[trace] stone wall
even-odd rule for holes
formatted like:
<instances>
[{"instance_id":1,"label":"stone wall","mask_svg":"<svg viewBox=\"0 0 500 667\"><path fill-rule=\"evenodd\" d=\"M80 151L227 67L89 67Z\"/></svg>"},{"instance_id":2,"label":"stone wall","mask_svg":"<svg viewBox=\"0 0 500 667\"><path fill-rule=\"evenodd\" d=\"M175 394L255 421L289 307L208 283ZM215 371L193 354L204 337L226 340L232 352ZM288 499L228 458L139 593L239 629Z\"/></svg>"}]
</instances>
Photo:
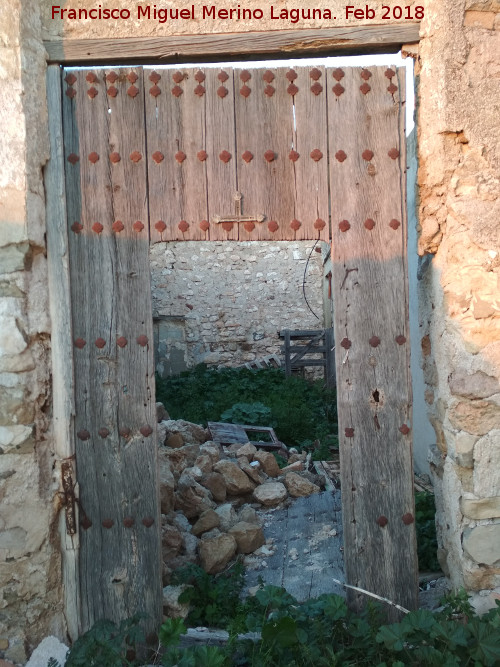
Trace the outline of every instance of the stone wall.
<instances>
[{"instance_id":1,"label":"stone wall","mask_svg":"<svg viewBox=\"0 0 500 667\"><path fill-rule=\"evenodd\" d=\"M57 487L54 483L52 469L54 453L51 438L50 326L45 245L45 222L42 168L48 157L48 130L45 97L45 52L40 40L41 27L38 2L13 0L0 6L0 80L4 92L0 104L2 139L0 143L0 583L0 654L22 663L25 656L46 634L53 633L64 637L60 561L52 502Z\"/></svg>"},{"instance_id":2,"label":"stone wall","mask_svg":"<svg viewBox=\"0 0 500 667\"><path fill-rule=\"evenodd\" d=\"M498 299L500 283L500 125L498 120L500 61L500 3L496 1L427 2L427 20L423 23L420 56L418 129L420 220L419 250L422 256L420 271L420 311L422 359L426 384L425 396L436 435L436 447L430 455L436 492L442 565L454 585L476 590L500 585L500 303Z\"/></svg>"},{"instance_id":3,"label":"stone wall","mask_svg":"<svg viewBox=\"0 0 500 667\"><path fill-rule=\"evenodd\" d=\"M500 374L499 261L500 126L498 122L499 92L500 3L496 0L421 0L404 4L425 6L418 60L419 245L423 257L420 268L420 324L426 398L436 434L437 448L433 456L443 563L455 584L475 589L499 584L500 530L498 505L499 487L500 416L498 378ZM52 478L54 444L51 436L50 325L48 319L42 167L48 156L43 39L138 36L338 26L345 25L342 0L303 0L301 7L331 7L338 16L336 21L259 22L190 21L162 24L152 21L121 23L90 21L52 21L49 0L13 0L0 6L0 75L3 92L0 105L2 127L0 187L0 370L2 398L0 476L0 586L3 597L0 606L0 652L18 661L46 631L64 637L58 542L50 530L55 487ZM77 0L74 7L95 6L93 0ZM351 25L375 24L373 20L350 20ZM131 0L117 0L112 5L130 7ZM262 5L256 0L247 0L247 8ZM176 3L179 8L193 4L190 0ZM400 5L399 0L389 0L385 4Z\"/></svg>"},{"instance_id":4,"label":"stone wall","mask_svg":"<svg viewBox=\"0 0 500 667\"><path fill-rule=\"evenodd\" d=\"M164 376L198 364L237 366L273 355L281 357L279 331L283 329L323 329L322 274L321 254L314 252L315 242L215 242L176 242L155 244L151 249L153 313L161 317L156 324L159 335L157 369ZM304 299L303 284L309 307Z\"/></svg>"}]
</instances>

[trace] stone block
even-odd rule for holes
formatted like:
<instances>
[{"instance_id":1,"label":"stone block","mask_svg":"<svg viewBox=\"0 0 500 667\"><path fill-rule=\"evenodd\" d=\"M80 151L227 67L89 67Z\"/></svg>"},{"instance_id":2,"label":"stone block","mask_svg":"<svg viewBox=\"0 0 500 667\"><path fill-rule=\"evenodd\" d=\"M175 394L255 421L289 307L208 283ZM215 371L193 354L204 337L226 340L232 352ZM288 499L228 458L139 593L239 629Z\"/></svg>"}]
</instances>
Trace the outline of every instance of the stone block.
<instances>
[{"instance_id":1,"label":"stone block","mask_svg":"<svg viewBox=\"0 0 500 667\"><path fill-rule=\"evenodd\" d=\"M28 347L28 343L23 333L19 328L16 317L6 316L0 316L0 357L18 355L25 351Z\"/></svg>"},{"instance_id":2,"label":"stone block","mask_svg":"<svg viewBox=\"0 0 500 667\"><path fill-rule=\"evenodd\" d=\"M490 566L496 565L500 563L500 523L492 525L485 525L477 526L471 529L465 529L463 537L463 548L471 559L479 564Z\"/></svg>"},{"instance_id":3,"label":"stone block","mask_svg":"<svg viewBox=\"0 0 500 667\"><path fill-rule=\"evenodd\" d=\"M500 392L500 384L498 378L492 376L480 371L478 371L470 375L460 371L452 374L449 381L450 390L452 394L464 397L469 399L486 398Z\"/></svg>"},{"instance_id":4,"label":"stone block","mask_svg":"<svg viewBox=\"0 0 500 667\"><path fill-rule=\"evenodd\" d=\"M25 242L18 244L11 244L6 246L0 247L0 273L5 274L12 273L18 271L22 271L25 269L25 265L29 251L29 244Z\"/></svg>"},{"instance_id":5,"label":"stone block","mask_svg":"<svg viewBox=\"0 0 500 667\"><path fill-rule=\"evenodd\" d=\"M206 572L210 574L215 574L223 570L236 553L237 549L237 543L233 536L227 534L223 534L215 537L202 540L199 545L199 552L201 565Z\"/></svg>"},{"instance_id":6,"label":"stone block","mask_svg":"<svg viewBox=\"0 0 500 667\"><path fill-rule=\"evenodd\" d=\"M270 482L258 486L254 491L254 496L257 502L265 506L269 506L270 507L275 506L287 498L288 494L285 486L279 482Z\"/></svg>"},{"instance_id":7,"label":"stone block","mask_svg":"<svg viewBox=\"0 0 500 667\"><path fill-rule=\"evenodd\" d=\"M276 459L272 453L260 450L254 454L254 460L259 462L263 471L270 477L277 477L280 473L280 469Z\"/></svg>"},{"instance_id":8,"label":"stone block","mask_svg":"<svg viewBox=\"0 0 500 667\"><path fill-rule=\"evenodd\" d=\"M285 485L289 494L293 497L301 497L320 492L321 488L294 472L288 472L285 477Z\"/></svg>"},{"instance_id":9,"label":"stone block","mask_svg":"<svg viewBox=\"0 0 500 667\"><path fill-rule=\"evenodd\" d=\"M223 459L214 465L214 471L220 473L223 477L225 482L227 493L230 495L244 495L252 492L255 487L255 483L245 474L237 464Z\"/></svg>"},{"instance_id":10,"label":"stone block","mask_svg":"<svg viewBox=\"0 0 500 667\"><path fill-rule=\"evenodd\" d=\"M34 425L9 425L7 426L0 426L0 453L7 454L31 454L34 450Z\"/></svg>"},{"instance_id":11,"label":"stone block","mask_svg":"<svg viewBox=\"0 0 500 667\"><path fill-rule=\"evenodd\" d=\"M478 437L464 432L460 432L455 436L454 441L455 460L460 467L472 468L474 464L473 457L474 446L478 439Z\"/></svg>"},{"instance_id":12,"label":"stone block","mask_svg":"<svg viewBox=\"0 0 500 667\"><path fill-rule=\"evenodd\" d=\"M0 426L4 426L24 424L25 425L33 423L35 414L34 405L27 397L24 388L18 387L6 387L0 386Z\"/></svg>"},{"instance_id":13,"label":"stone block","mask_svg":"<svg viewBox=\"0 0 500 667\"><path fill-rule=\"evenodd\" d=\"M480 520L500 518L500 496L488 497L490 498L474 499L466 498L462 497L460 501L460 507L463 514L468 518L475 520Z\"/></svg>"},{"instance_id":14,"label":"stone block","mask_svg":"<svg viewBox=\"0 0 500 667\"><path fill-rule=\"evenodd\" d=\"M494 429L500 429L500 407L494 403L482 400L475 401L463 401L452 407L449 413L449 420L453 427L477 435L483 435Z\"/></svg>"},{"instance_id":15,"label":"stone block","mask_svg":"<svg viewBox=\"0 0 500 667\"><path fill-rule=\"evenodd\" d=\"M481 28L491 30L494 28L496 13L492 11L482 11L470 10L465 12L464 23L465 27Z\"/></svg>"},{"instance_id":16,"label":"stone block","mask_svg":"<svg viewBox=\"0 0 500 667\"><path fill-rule=\"evenodd\" d=\"M500 490L500 430L494 430L489 433L478 440L474 447L474 458L473 491L474 495L481 498L497 496Z\"/></svg>"},{"instance_id":17,"label":"stone block","mask_svg":"<svg viewBox=\"0 0 500 667\"><path fill-rule=\"evenodd\" d=\"M244 521L240 521L229 529L229 534L235 538L238 549L238 553L242 553L247 554L253 552L265 543L265 539L263 531L261 527L254 523L249 523Z\"/></svg>"}]
</instances>

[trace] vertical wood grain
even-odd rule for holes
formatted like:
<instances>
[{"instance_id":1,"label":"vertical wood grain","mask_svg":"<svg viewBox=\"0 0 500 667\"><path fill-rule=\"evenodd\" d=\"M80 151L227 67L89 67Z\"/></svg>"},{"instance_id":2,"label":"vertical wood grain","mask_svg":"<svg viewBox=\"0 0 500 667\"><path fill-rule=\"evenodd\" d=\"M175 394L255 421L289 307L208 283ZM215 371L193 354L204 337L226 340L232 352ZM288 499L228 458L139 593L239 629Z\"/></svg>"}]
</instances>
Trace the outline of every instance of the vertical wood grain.
<instances>
[{"instance_id":1,"label":"vertical wood grain","mask_svg":"<svg viewBox=\"0 0 500 667\"><path fill-rule=\"evenodd\" d=\"M388 78L384 67L370 67L365 70L344 68L343 75L332 67L327 69L328 90L334 315L345 550L346 580L350 583L382 595L409 609L417 605L417 567L414 522L413 480L407 276L406 261L404 115L404 76ZM349 597L354 606L362 605L362 595L350 592ZM392 82L397 88L389 90Z\"/></svg>"},{"instance_id":2,"label":"vertical wood grain","mask_svg":"<svg viewBox=\"0 0 500 667\"><path fill-rule=\"evenodd\" d=\"M152 323L149 266L149 246L142 71L126 69L64 72L75 77L70 97L63 95L66 160L72 310L75 368L75 408L76 456L81 507L80 520L80 559L81 629L85 630L101 617L119 621L141 610L149 613L147 628L154 629L161 615L160 547L154 406L154 374L152 354ZM142 347L136 340L143 335L150 341ZM146 516L154 521L150 528L142 523ZM139 431L147 425L152 431L146 436ZM127 527L123 521L133 518L133 525ZM127 339L123 348L117 343L119 339ZM119 435L128 428L129 436Z\"/></svg>"}]
</instances>

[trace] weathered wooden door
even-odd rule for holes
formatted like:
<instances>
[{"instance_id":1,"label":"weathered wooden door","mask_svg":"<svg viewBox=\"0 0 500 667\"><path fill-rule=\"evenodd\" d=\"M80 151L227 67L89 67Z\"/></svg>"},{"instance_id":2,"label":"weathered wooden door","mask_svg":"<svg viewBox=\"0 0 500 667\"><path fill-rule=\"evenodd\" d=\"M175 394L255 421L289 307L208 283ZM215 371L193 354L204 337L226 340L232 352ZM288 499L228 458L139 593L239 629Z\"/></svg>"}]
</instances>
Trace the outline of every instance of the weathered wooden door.
<instances>
[{"instance_id":1,"label":"weathered wooden door","mask_svg":"<svg viewBox=\"0 0 500 667\"><path fill-rule=\"evenodd\" d=\"M103 615L118 619L142 608L158 619L161 601L159 525L155 463L153 361L148 259L149 242L179 240L332 240L333 284L346 572L348 582L411 608L417 604L415 533L414 529L406 249L404 109L404 75L390 68L285 67L272 69L199 68L172 70L131 68L65 71L63 100L76 392L76 464L80 491L82 628ZM350 594L351 603L359 605L363 597Z\"/></svg>"},{"instance_id":2,"label":"weathered wooden door","mask_svg":"<svg viewBox=\"0 0 500 667\"><path fill-rule=\"evenodd\" d=\"M158 489L152 318L150 287L146 150L143 107L128 93L133 81L142 90L142 69L128 69L117 76L103 70L64 72L63 113L72 318L75 379L75 420L76 470L79 489L79 569L80 631L86 630L98 619L120 620L142 611L150 616L145 626L156 631L161 617L162 594ZM106 76L110 85L106 94Z\"/></svg>"}]
</instances>

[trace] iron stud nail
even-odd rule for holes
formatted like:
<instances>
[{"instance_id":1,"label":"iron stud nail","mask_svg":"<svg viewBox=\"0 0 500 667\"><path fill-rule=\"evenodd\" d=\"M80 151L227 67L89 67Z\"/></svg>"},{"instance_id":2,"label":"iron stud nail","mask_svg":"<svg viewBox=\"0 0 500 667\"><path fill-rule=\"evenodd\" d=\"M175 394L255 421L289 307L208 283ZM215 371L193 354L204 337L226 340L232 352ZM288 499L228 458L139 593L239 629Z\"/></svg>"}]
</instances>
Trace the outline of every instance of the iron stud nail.
<instances>
[{"instance_id":1,"label":"iron stud nail","mask_svg":"<svg viewBox=\"0 0 500 667\"><path fill-rule=\"evenodd\" d=\"M182 151L178 151L175 155L176 162L177 161L180 165L186 158L186 154Z\"/></svg>"},{"instance_id":2,"label":"iron stud nail","mask_svg":"<svg viewBox=\"0 0 500 667\"><path fill-rule=\"evenodd\" d=\"M292 82L296 80L298 76L295 70L291 69L285 75L288 80L288 81Z\"/></svg>"},{"instance_id":3,"label":"iron stud nail","mask_svg":"<svg viewBox=\"0 0 500 667\"><path fill-rule=\"evenodd\" d=\"M120 163L121 158L120 154L117 152L112 152L109 157L110 161L114 164L117 164L119 161Z\"/></svg>"},{"instance_id":4,"label":"iron stud nail","mask_svg":"<svg viewBox=\"0 0 500 667\"><path fill-rule=\"evenodd\" d=\"M177 84L183 81L184 77L184 75L182 72L178 71L176 71L172 76L173 81Z\"/></svg>"},{"instance_id":5,"label":"iron stud nail","mask_svg":"<svg viewBox=\"0 0 500 667\"><path fill-rule=\"evenodd\" d=\"M206 220L202 220L199 225L199 226L205 233L209 228L210 226L208 221Z\"/></svg>"},{"instance_id":6,"label":"iron stud nail","mask_svg":"<svg viewBox=\"0 0 500 667\"><path fill-rule=\"evenodd\" d=\"M414 524L414 518L412 514L411 513L407 513L403 515L402 520L405 525L411 525L413 522Z\"/></svg>"},{"instance_id":7,"label":"iron stud nail","mask_svg":"<svg viewBox=\"0 0 500 667\"><path fill-rule=\"evenodd\" d=\"M153 71L149 76L149 80L154 84L156 84L160 81L161 77L156 71Z\"/></svg>"},{"instance_id":8,"label":"iron stud nail","mask_svg":"<svg viewBox=\"0 0 500 667\"><path fill-rule=\"evenodd\" d=\"M76 221L71 225L71 230L76 233L78 233L83 229L83 225L80 223Z\"/></svg>"},{"instance_id":9,"label":"iron stud nail","mask_svg":"<svg viewBox=\"0 0 500 667\"><path fill-rule=\"evenodd\" d=\"M149 93L151 96L155 97L155 98L161 94L161 89L156 85L155 85L150 88Z\"/></svg>"},{"instance_id":10,"label":"iron stud nail","mask_svg":"<svg viewBox=\"0 0 500 667\"><path fill-rule=\"evenodd\" d=\"M394 160L398 158L400 154L398 149L397 148L393 148L389 150L388 155L391 159L395 159Z\"/></svg>"},{"instance_id":11,"label":"iron stud nail","mask_svg":"<svg viewBox=\"0 0 500 667\"><path fill-rule=\"evenodd\" d=\"M273 220L274 221L269 221L268 226L269 231L273 233L277 231L278 227L279 227L277 222Z\"/></svg>"},{"instance_id":12,"label":"iron stud nail","mask_svg":"<svg viewBox=\"0 0 500 667\"><path fill-rule=\"evenodd\" d=\"M381 342L379 337L374 335L369 340L369 342L370 346L376 348L380 343Z\"/></svg>"},{"instance_id":13,"label":"iron stud nail","mask_svg":"<svg viewBox=\"0 0 500 667\"><path fill-rule=\"evenodd\" d=\"M275 77L274 73L270 70L266 70L266 71L262 77L265 82L269 84L273 81Z\"/></svg>"},{"instance_id":14,"label":"iron stud nail","mask_svg":"<svg viewBox=\"0 0 500 667\"><path fill-rule=\"evenodd\" d=\"M133 225L132 226L135 232L141 232L144 228L144 224L140 221L135 221Z\"/></svg>"},{"instance_id":15,"label":"iron stud nail","mask_svg":"<svg viewBox=\"0 0 500 667\"><path fill-rule=\"evenodd\" d=\"M360 73L361 78L366 81L370 79L372 75L370 71L366 69L363 69Z\"/></svg>"},{"instance_id":16,"label":"iron stud nail","mask_svg":"<svg viewBox=\"0 0 500 667\"><path fill-rule=\"evenodd\" d=\"M109 431L107 428L104 427L98 430L98 432L99 436L104 439L108 436L110 432Z\"/></svg>"},{"instance_id":17,"label":"iron stud nail","mask_svg":"<svg viewBox=\"0 0 500 667\"><path fill-rule=\"evenodd\" d=\"M152 154L152 158L155 162L155 163L159 164L163 161L164 157L164 156L160 151L156 151Z\"/></svg>"},{"instance_id":18,"label":"iron stud nail","mask_svg":"<svg viewBox=\"0 0 500 667\"><path fill-rule=\"evenodd\" d=\"M349 438L355 437L354 436L354 428L350 427L346 427L348 428L345 428L345 436Z\"/></svg>"},{"instance_id":19,"label":"iron stud nail","mask_svg":"<svg viewBox=\"0 0 500 667\"><path fill-rule=\"evenodd\" d=\"M243 85L239 92L244 98L248 98L251 92L251 88L245 84L246 85Z\"/></svg>"},{"instance_id":20,"label":"iron stud nail","mask_svg":"<svg viewBox=\"0 0 500 667\"><path fill-rule=\"evenodd\" d=\"M91 99L94 99L98 94L98 92L95 87L92 86L92 87L88 89L87 94Z\"/></svg>"},{"instance_id":21,"label":"iron stud nail","mask_svg":"<svg viewBox=\"0 0 500 667\"><path fill-rule=\"evenodd\" d=\"M145 347L148 343L148 339L146 335L142 334L143 335L138 336L136 340L136 341L140 346Z\"/></svg>"},{"instance_id":22,"label":"iron stud nail","mask_svg":"<svg viewBox=\"0 0 500 667\"><path fill-rule=\"evenodd\" d=\"M350 340L346 337L344 338L343 338L340 344L342 348L349 350L352 344Z\"/></svg>"},{"instance_id":23,"label":"iron stud nail","mask_svg":"<svg viewBox=\"0 0 500 667\"><path fill-rule=\"evenodd\" d=\"M198 160L202 162L206 160L208 156L207 152L204 150L200 150L197 154L197 156Z\"/></svg>"},{"instance_id":24,"label":"iron stud nail","mask_svg":"<svg viewBox=\"0 0 500 667\"><path fill-rule=\"evenodd\" d=\"M404 435L407 435L410 431L409 427L405 424L403 424L403 425L399 427L399 431Z\"/></svg>"},{"instance_id":25,"label":"iron stud nail","mask_svg":"<svg viewBox=\"0 0 500 667\"><path fill-rule=\"evenodd\" d=\"M314 223L314 228L318 230L322 230L326 225L326 222L323 220L318 218Z\"/></svg>"},{"instance_id":26,"label":"iron stud nail","mask_svg":"<svg viewBox=\"0 0 500 667\"><path fill-rule=\"evenodd\" d=\"M115 221L112 226L112 230L115 232L119 232L123 231L124 227L123 223L122 222L118 220L119 221Z\"/></svg>"},{"instance_id":27,"label":"iron stud nail","mask_svg":"<svg viewBox=\"0 0 500 667\"><path fill-rule=\"evenodd\" d=\"M366 219L364 223L364 227L368 230L372 230L375 226L375 221L372 219Z\"/></svg>"},{"instance_id":28,"label":"iron stud nail","mask_svg":"<svg viewBox=\"0 0 500 667\"><path fill-rule=\"evenodd\" d=\"M343 86L339 83L337 83L334 87L333 85L332 92L338 97L342 95L345 90Z\"/></svg>"},{"instance_id":29,"label":"iron stud nail","mask_svg":"<svg viewBox=\"0 0 500 667\"><path fill-rule=\"evenodd\" d=\"M275 88L271 85L267 85L264 90L265 95L269 97L273 96L275 92Z\"/></svg>"},{"instance_id":30,"label":"iron stud nail","mask_svg":"<svg viewBox=\"0 0 500 667\"><path fill-rule=\"evenodd\" d=\"M121 427L119 430L120 437L127 438L129 437L131 432L129 428L125 427Z\"/></svg>"},{"instance_id":31,"label":"iron stud nail","mask_svg":"<svg viewBox=\"0 0 500 667\"><path fill-rule=\"evenodd\" d=\"M293 150L291 150L289 154L289 158L292 162L296 162L300 156L300 155L297 151Z\"/></svg>"},{"instance_id":32,"label":"iron stud nail","mask_svg":"<svg viewBox=\"0 0 500 667\"><path fill-rule=\"evenodd\" d=\"M312 151L311 150L310 157L316 162L317 162L322 159L323 155L323 153L317 148Z\"/></svg>"},{"instance_id":33,"label":"iron stud nail","mask_svg":"<svg viewBox=\"0 0 500 667\"><path fill-rule=\"evenodd\" d=\"M287 91L289 95L295 96L299 91L298 87L293 83L292 83L288 86Z\"/></svg>"},{"instance_id":34,"label":"iron stud nail","mask_svg":"<svg viewBox=\"0 0 500 667\"><path fill-rule=\"evenodd\" d=\"M247 163L249 163L253 158L253 154L249 151L247 149L242 155L242 159Z\"/></svg>"},{"instance_id":35,"label":"iron stud nail","mask_svg":"<svg viewBox=\"0 0 500 667\"><path fill-rule=\"evenodd\" d=\"M310 89L312 93L316 96L318 96L323 90L323 88L320 83L316 81L311 87Z\"/></svg>"},{"instance_id":36,"label":"iron stud nail","mask_svg":"<svg viewBox=\"0 0 500 667\"><path fill-rule=\"evenodd\" d=\"M138 163L142 158L142 154L138 151L133 151L130 155L130 160L134 162L134 163Z\"/></svg>"},{"instance_id":37,"label":"iron stud nail","mask_svg":"<svg viewBox=\"0 0 500 667\"><path fill-rule=\"evenodd\" d=\"M399 345L403 345L406 341L406 337L402 335L398 335L395 339L396 343Z\"/></svg>"},{"instance_id":38,"label":"iron stud nail","mask_svg":"<svg viewBox=\"0 0 500 667\"><path fill-rule=\"evenodd\" d=\"M342 162L346 160L347 156L347 154L342 150L340 150L336 152L335 157L337 160L338 161L342 163Z\"/></svg>"},{"instance_id":39,"label":"iron stud nail","mask_svg":"<svg viewBox=\"0 0 500 667\"><path fill-rule=\"evenodd\" d=\"M85 346L86 345L86 341L82 338L77 338L74 343L75 347L76 347L79 349L83 349Z\"/></svg>"},{"instance_id":40,"label":"iron stud nail","mask_svg":"<svg viewBox=\"0 0 500 667\"><path fill-rule=\"evenodd\" d=\"M86 516L84 516L81 521L80 523L83 529L86 530L92 526L92 523L90 519Z\"/></svg>"},{"instance_id":41,"label":"iron stud nail","mask_svg":"<svg viewBox=\"0 0 500 667\"><path fill-rule=\"evenodd\" d=\"M388 518L383 515L382 515L378 517L376 521L379 526L381 527L385 527L388 523Z\"/></svg>"},{"instance_id":42,"label":"iron stud nail","mask_svg":"<svg viewBox=\"0 0 500 667\"><path fill-rule=\"evenodd\" d=\"M101 349L106 345L106 341L102 338L100 337L95 340L95 346L100 349Z\"/></svg>"},{"instance_id":43,"label":"iron stud nail","mask_svg":"<svg viewBox=\"0 0 500 667\"><path fill-rule=\"evenodd\" d=\"M189 228L189 224L185 220L181 220L178 225L179 230L183 233L187 232Z\"/></svg>"},{"instance_id":44,"label":"iron stud nail","mask_svg":"<svg viewBox=\"0 0 500 667\"><path fill-rule=\"evenodd\" d=\"M80 440L85 441L89 439L90 439L90 433L85 429L83 429L77 432L77 436Z\"/></svg>"},{"instance_id":45,"label":"iron stud nail","mask_svg":"<svg viewBox=\"0 0 500 667\"><path fill-rule=\"evenodd\" d=\"M114 84L118 78L118 76L115 71L111 71L106 77L106 79L109 83Z\"/></svg>"},{"instance_id":46,"label":"iron stud nail","mask_svg":"<svg viewBox=\"0 0 500 667\"><path fill-rule=\"evenodd\" d=\"M69 73L65 78L65 82L70 86L74 84L77 80L76 76L72 73Z\"/></svg>"},{"instance_id":47,"label":"iron stud nail","mask_svg":"<svg viewBox=\"0 0 500 667\"><path fill-rule=\"evenodd\" d=\"M200 97L204 95L205 93L205 87L200 84L196 86L194 90L194 94Z\"/></svg>"},{"instance_id":48,"label":"iron stud nail","mask_svg":"<svg viewBox=\"0 0 500 667\"><path fill-rule=\"evenodd\" d=\"M134 524L134 518L130 516L128 516L123 519L123 525L128 528L132 527Z\"/></svg>"},{"instance_id":49,"label":"iron stud nail","mask_svg":"<svg viewBox=\"0 0 500 667\"><path fill-rule=\"evenodd\" d=\"M158 232L163 233L166 229L167 226L165 222L161 220L155 223L155 228Z\"/></svg>"},{"instance_id":50,"label":"iron stud nail","mask_svg":"<svg viewBox=\"0 0 500 667\"><path fill-rule=\"evenodd\" d=\"M117 344L120 348L124 348L127 344L128 343L127 339L123 336L122 336L117 339Z\"/></svg>"},{"instance_id":51,"label":"iron stud nail","mask_svg":"<svg viewBox=\"0 0 500 667\"><path fill-rule=\"evenodd\" d=\"M181 94L182 96L183 91L181 87L177 85L173 87L171 91L172 93L176 98L180 97Z\"/></svg>"},{"instance_id":52,"label":"iron stud nail","mask_svg":"<svg viewBox=\"0 0 500 667\"><path fill-rule=\"evenodd\" d=\"M371 161L374 155L373 151L369 150L371 149L365 149L367 150L363 151L362 156L365 161Z\"/></svg>"},{"instance_id":53,"label":"iron stud nail","mask_svg":"<svg viewBox=\"0 0 500 667\"><path fill-rule=\"evenodd\" d=\"M111 529L114 524L114 520L110 519L104 519L102 522L102 526L107 529Z\"/></svg>"},{"instance_id":54,"label":"iron stud nail","mask_svg":"<svg viewBox=\"0 0 500 667\"><path fill-rule=\"evenodd\" d=\"M336 68L332 73L333 78L337 81L340 81L345 75L344 71L340 68Z\"/></svg>"},{"instance_id":55,"label":"iron stud nail","mask_svg":"<svg viewBox=\"0 0 500 667\"><path fill-rule=\"evenodd\" d=\"M127 93L131 98L135 98L138 94L139 93L139 89L135 86L133 85L128 88Z\"/></svg>"},{"instance_id":56,"label":"iron stud nail","mask_svg":"<svg viewBox=\"0 0 500 667\"><path fill-rule=\"evenodd\" d=\"M73 165L75 165L79 160L79 156L74 153L72 153L68 156L67 160Z\"/></svg>"},{"instance_id":57,"label":"iron stud nail","mask_svg":"<svg viewBox=\"0 0 500 667\"><path fill-rule=\"evenodd\" d=\"M243 70L240 74L240 79L245 83L251 79L251 75L247 70Z\"/></svg>"},{"instance_id":58,"label":"iron stud nail","mask_svg":"<svg viewBox=\"0 0 500 667\"><path fill-rule=\"evenodd\" d=\"M397 220L396 219L392 219L389 224L389 225L393 230L397 230L399 227L401 223Z\"/></svg>"},{"instance_id":59,"label":"iron stud nail","mask_svg":"<svg viewBox=\"0 0 500 667\"><path fill-rule=\"evenodd\" d=\"M118 92L117 88L113 86L111 86L107 89L107 93L110 97L114 98L117 96Z\"/></svg>"},{"instance_id":60,"label":"iron stud nail","mask_svg":"<svg viewBox=\"0 0 500 667\"><path fill-rule=\"evenodd\" d=\"M228 163L231 158L231 154L226 150L224 150L219 154L219 158L222 162L227 163Z\"/></svg>"},{"instance_id":61,"label":"iron stud nail","mask_svg":"<svg viewBox=\"0 0 500 667\"><path fill-rule=\"evenodd\" d=\"M362 84L359 89L365 96L371 89L370 85L365 82L365 83Z\"/></svg>"},{"instance_id":62,"label":"iron stud nail","mask_svg":"<svg viewBox=\"0 0 500 667\"><path fill-rule=\"evenodd\" d=\"M228 93L228 91L223 85L219 86L217 90L217 94L221 99L225 97Z\"/></svg>"},{"instance_id":63,"label":"iron stud nail","mask_svg":"<svg viewBox=\"0 0 500 667\"><path fill-rule=\"evenodd\" d=\"M134 72L132 70L127 76L128 81L132 84L134 84L138 79L138 75Z\"/></svg>"},{"instance_id":64,"label":"iron stud nail","mask_svg":"<svg viewBox=\"0 0 500 667\"><path fill-rule=\"evenodd\" d=\"M349 221L345 220L342 220L339 224L338 226L340 231L343 232L345 232L349 230L350 229L350 225Z\"/></svg>"},{"instance_id":65,"label":"iron stud nail","mask_svg":"<svg viewBox=\"0 0 500 667\"><path fill-rule=\"evenodd\" d=\"M301 223L299 220L295 219L293 219L290 225L293 230L296 231L301 227Z\"/></svg>"},{"instance_id":66,"label":"iron stud nail","mask_svg":"<svg viewBox=\"0 0 500 667\"><path fill-rule=\"evenodd\" d=\"M268 163L274 161L274 160L276 156L274 151L272 150L268 150L264 153L264 157L265 159Z\"/></svg>"},{"instance_id":67,"label":"iron stud nail","mask_svg":"<svg viewBox=\"0 0 500 667\"><path fill-rule=\"evenodd\" d=\"M229 76L225 71L221 71L217 76L218 80L222 82L223 84L229 77Z\"/></svg>"},{"instance_id":68,"label":"iron stud nail","mask_svg":"<svg viewBox=\"0 0 500 667\"><path fill-rule=\"evenodd\" d=\"M143 518L142 522L144 526L148 527L148 528L152 526L154 523L154 518L150 516Z\"/></svg>"},{"instance_id":69,"label":"iron stud nail","mask_svg":"<svg viewBox=\"0 0 500 667\"><path fill-rule=\"evenodd\" d=\"M92 225L92 229L95 233L100 234L103 230L104 229L102 224L98 222L96 222Z\"/></svg>"}]
</instances>

